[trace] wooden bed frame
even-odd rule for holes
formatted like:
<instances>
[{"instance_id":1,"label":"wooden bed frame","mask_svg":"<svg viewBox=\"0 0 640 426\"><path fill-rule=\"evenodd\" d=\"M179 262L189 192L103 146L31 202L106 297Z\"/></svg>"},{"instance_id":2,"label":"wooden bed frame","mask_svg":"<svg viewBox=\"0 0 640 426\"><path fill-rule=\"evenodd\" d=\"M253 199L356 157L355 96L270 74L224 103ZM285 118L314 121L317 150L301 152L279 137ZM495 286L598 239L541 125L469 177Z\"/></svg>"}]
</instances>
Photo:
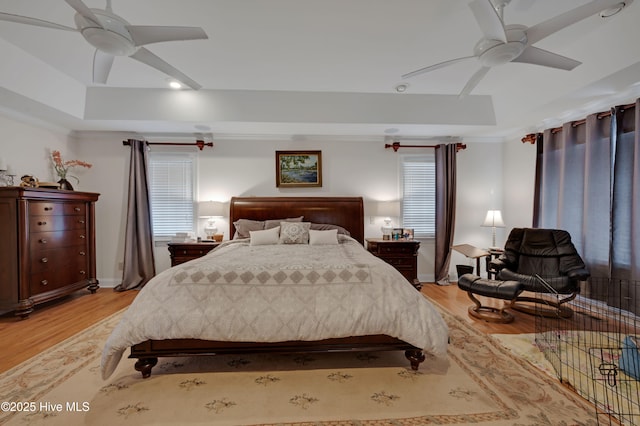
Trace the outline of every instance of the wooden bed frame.
<instances>
[{"instance_id":1,"label":"wooden bed frame","mask_svg":"<svg viewBox=\"0 0 640 426\"><path fill-rule=\"evenodd\" d=\"M404 350L412 369L417 370L420 363L424 361L425 357L421 350L401 340L385 335L371 335L327 339L316 341L293 341L270 343L210 341L194 339L149 340L132 346L129 358L138 358L134 368L145 378L149 377L158 357L228 354L240 354L273 352L286 353L303 353L337 351L379 351ZM338 225L348 230L353 238L364 245L364 222L363 199L359 197L232 197L230 205L230 237L236 233L233 222L241 218L256 220L281 219L304 216L304 221Z\"/></svg>"}]
</instances>

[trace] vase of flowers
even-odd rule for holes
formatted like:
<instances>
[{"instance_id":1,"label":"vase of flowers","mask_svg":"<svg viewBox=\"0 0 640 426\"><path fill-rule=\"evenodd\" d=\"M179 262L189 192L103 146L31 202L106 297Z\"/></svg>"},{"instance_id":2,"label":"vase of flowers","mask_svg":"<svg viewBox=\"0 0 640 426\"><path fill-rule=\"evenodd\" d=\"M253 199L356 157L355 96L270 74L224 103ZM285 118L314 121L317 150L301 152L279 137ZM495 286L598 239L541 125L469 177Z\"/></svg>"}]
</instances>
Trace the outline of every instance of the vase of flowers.
<instances>
[{"instance_id":1,"label":"vase of flowers","mask_svg":"<svg viewBox=\"0 0 640 426\"><path fill-rule=\"evenodd\" d=\"M75 176L67 174L72 167L81 166L79 167L91 168L92 164L83 161L77 160L70 160L64 161L62 160L60 152L55 149L52 153L52 158L54 166L54 170L59 178L58 183L60 189L69 190L73 190L73 186L71 184L67 179L67 177L75 179L79 184L79 179Z\"/></svg>"}]
</instances>

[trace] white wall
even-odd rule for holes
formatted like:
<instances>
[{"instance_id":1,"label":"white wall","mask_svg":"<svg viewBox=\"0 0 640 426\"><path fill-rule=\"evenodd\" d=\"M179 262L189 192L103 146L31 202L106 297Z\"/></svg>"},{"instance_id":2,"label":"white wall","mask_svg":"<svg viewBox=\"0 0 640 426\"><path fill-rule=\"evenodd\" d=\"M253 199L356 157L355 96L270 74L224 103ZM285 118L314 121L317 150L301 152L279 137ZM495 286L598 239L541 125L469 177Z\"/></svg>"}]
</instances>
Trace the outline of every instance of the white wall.
<instances>
[{"instance_id":1,"label":"white wall","mask_svg":"<svg viewBox=\"0 0 640 426\"><path fill-rule=\"evenodd\" d=\"M57 181L58 179L54 176L53 165L50 154L52 150L60 150L66 160L76 159L74 151L75 144L72 139L68 137L66 132L60 130L35 126L0 114L0 156L12 175L16 175L15 182L17 186L22 175L32 175L43 181Z\"/></svg>"},{"instance_id":2,"label":"white wall","mask_svg":"<svg viewBox=\"0 0 640 426\"><path fill-rule=\"evenodd\" d=\"M375 218L372 224L366 206L368 201L398 199L398 154L385 148L383 141L351 138L342 140L325 137L309 138L249 140L225 139L215 140L215 147L199 151L195 148L186 148L198 152L198 196L200 201L214 200L227 201L232 196L300 196L305 195L328 196L363 196L365 200L365 237L380 237L381 218ZM129 147L122 146L122 141L134 135L119 133L82 133L72 138L0 115L0 156L19 173L32 173L52 181L49 153L51 149L60 149L66 158L83 160L93 164L92 169L79 171L80 183L77 190L101 193L96 209L97 233L97 273L102 286L116 286L122 277L121 264L123 260ZM467 243L486 248L491 242L491 229L479 227L489 208L502 208L506 227L497 231L497 245L502 245L510 228L514 226L527 226L531 225L535 147L515 140L504 143L467 143L467 149L458 153L457 210L455 244ZM280 189L275 186L275 150L321 150L323 163L323 188L295 189ZM424 241L421 246L418 272L422 281L433 281L433 241ZM167 247L158 247L156 251L158 271L169 266ZM451 279L455 280L455 264L470 264L467 258L454 252L451 262ZM216 223L228 239L228 223L226 218Z\"/></svg>"}]
</instances>

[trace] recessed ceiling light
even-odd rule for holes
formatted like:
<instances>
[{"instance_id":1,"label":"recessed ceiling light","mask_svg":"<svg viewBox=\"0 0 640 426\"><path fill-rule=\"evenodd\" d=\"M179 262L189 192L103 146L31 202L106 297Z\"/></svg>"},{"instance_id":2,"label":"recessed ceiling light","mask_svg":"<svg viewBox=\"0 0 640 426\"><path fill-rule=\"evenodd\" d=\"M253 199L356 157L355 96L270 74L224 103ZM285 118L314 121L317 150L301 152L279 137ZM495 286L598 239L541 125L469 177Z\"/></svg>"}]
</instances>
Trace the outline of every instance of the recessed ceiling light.
<instances>
[{"instance_id":1,"label":"recessed ceiling light","mask_svg":"<svg viewBox=\"0 0 640 426\"><path fill-rule=\"evenodd\" d=\"M626 2L621 2L613 6L602 11L599 15L601 18L605 18L605 19L613 16L617 14L621 11L627 6Z\"/></svg>"},{"instance_id":2,"label":"recessed ceiling light","mask_svg":"<svg viewBox=\"0 0 640 426\"><path fill-rule=\"evenodd\" d=\"M395 91L399 93L403 93L408 89L409 85L406 83L402 83L395 86Z\"/></svg>"},{"instance_id":3,"label":"recessed ceiling light","mask_svg":"<svg viewBox=\"0 0 640 426\"><path fill-rule=\"evenodd\" d=\"M178 89L182 88L182 86L180 82L173 80L169 82L169 86L174 89Z\"/></svg>"}]
</instances>

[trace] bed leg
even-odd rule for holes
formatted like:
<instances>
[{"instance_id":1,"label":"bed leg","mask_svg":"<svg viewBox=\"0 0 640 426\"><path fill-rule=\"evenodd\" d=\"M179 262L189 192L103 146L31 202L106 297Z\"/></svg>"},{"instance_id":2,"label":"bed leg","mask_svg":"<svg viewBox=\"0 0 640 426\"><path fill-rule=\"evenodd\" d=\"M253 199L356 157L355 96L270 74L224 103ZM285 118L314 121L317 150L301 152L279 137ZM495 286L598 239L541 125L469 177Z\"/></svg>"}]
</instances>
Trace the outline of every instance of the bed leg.
<instances>
[{"instance_id":1,"label":"bed leg","mask_svg":"<svg viewBox=\"0 0 640 426\"><path fill-rule=\"evenodd\" d=\"M140 371L142 374L142 378L146 378L150 377L152 368L157 364L158 360L156 357L152 357L148 358L139 358L136 362L134 367L136 371Z\"/></svg>"},{"instance_id":2,"label":"bed leg","mask_svg":"<svg viewBox=\"0 0 640 426\"><path fill-rule=\"evenodd\" d=\"M405 352L405 356L410 362L412 370L417 371L419 367L420 363L421 363L425 360L425 356L422 351L418 350L408 350L406 351Z\"/></svg>"}]
</instances>

